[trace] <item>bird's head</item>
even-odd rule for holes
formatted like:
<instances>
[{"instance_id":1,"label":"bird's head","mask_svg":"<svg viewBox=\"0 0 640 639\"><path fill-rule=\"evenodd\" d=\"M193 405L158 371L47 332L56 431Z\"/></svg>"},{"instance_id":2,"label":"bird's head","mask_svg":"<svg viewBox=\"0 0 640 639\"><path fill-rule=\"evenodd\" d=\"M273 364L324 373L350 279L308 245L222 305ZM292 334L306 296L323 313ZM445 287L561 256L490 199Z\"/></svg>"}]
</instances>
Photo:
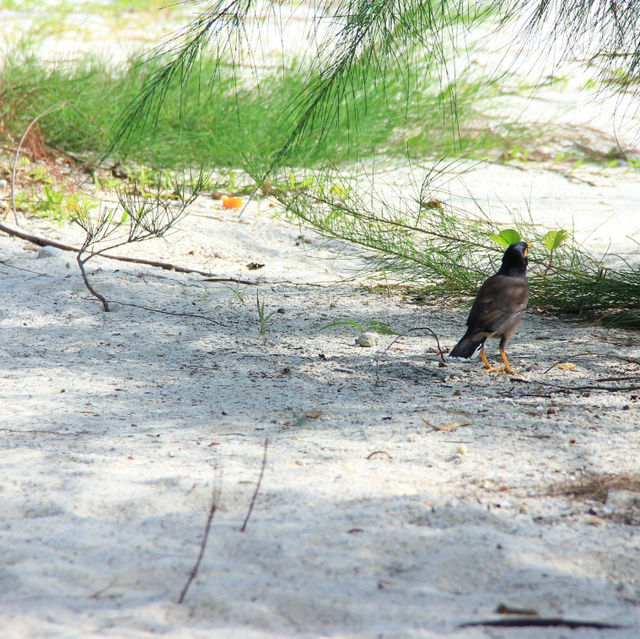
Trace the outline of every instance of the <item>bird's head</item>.
<instances>
[{"instance_id":1,"label":"bird's head","mask_svg":"<svg viewBox=\"0 0 640 639\"><path fill-rule=\"evenodd\" d=\"M506 275L525 275L528 262L528 253L529 243L522 241L510 245L505 252L502 261L502 266L499 272Z\"/></svg>"}]
</instances>

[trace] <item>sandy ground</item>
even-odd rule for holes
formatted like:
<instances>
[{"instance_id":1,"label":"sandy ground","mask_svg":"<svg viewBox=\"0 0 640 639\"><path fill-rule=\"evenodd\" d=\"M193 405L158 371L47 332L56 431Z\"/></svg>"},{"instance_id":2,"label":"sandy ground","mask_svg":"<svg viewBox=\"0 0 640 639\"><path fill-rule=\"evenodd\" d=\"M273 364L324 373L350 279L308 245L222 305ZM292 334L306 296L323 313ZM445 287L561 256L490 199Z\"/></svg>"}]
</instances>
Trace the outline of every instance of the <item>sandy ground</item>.
<instances>
[{"instance_id":1,"label":"sandy ground","mask_svg":"<svg viewBox=\"0 0 640 639\"><path fill-rule=\"evenodd\" d=\"M421 329L389 346L393 338L381 337L377 347L357 347L353 329L322 327L336 319L383 320L399 331L429 326L449 349L461 334L467 310L446 308L436 300L419 306L395 294L372 293L352 278L352 263L333 259L314 235L272 218L270 208L254 206L241 218L202 198L171 240L137 245L137 254L261 282L259 286L229 287L190 276L98 260L90 269L94 283L114 304L107 314L86 292L71 254L43 259L24 241L0 236L2 292L0 366L0 431L2 438L0 624L6 637L514 637L602 636L603 630L458 628L464 622L501 618L496 606L535 610L540 615L625 625L606 636L635 637L640 631L640 496L637 485L613 488L600 499L559 494L558 486L590 477L638 471L639 435L638 364L609 356L640 359L637 334L529 314L509 349L515 375L483 374L479 362L439 364L433 337ZM213 490L220 493L204 559L182 605L176 602L198 555ZM255 509L244 533L240 532L260 471L266 437L267 462ZM77 242L76 230L30 221L32 230ZM273 318L261 336L255 302L256 289ZM423 419L438 427L465 419L472 423L449 431L435 431ZM574 363L575 370L549 369L556 362ZM561 390L601 385L613 390ZM249 262L265 263L263 270L248 271Z\"/></svg>"},{"instance_id":2,"label":"sandy ground","mask_svg":"<svg viewBox=\"0 0 640 639\"><path fill-rule=\"evenodd\" d=\"M637 477L640 456L640 347L636 333L529 313L509 348L514 375L484 374L478 361L440 364L431 328L448 351L462 334L469 304L455 309L435 298L418 305L398 292L372 292L352 261L331 253L313 233L274 219L266 202L251 205L241 218L202 197L170 239L137 245L130 253L256 282L258 286L203 282L201 277L100 260L90 263L90 278L113 304L108 314L88 295L71 254L39 259L37 247L0 235L0 460L0 635L4 637L251 638L601 637L630 638L640 636L640 486ZM532 214L537 223L571 230L594 253L609 249L637 264L639 193L636 174L621 167L588 170L567 177L532 163L524 167L485 166L463 176L464 184L451 186L452 197L470 192L507 224L506 212ZM467 622L531 617L497 612L501 605L513 611L535 611L538 616L615 624L620 629L460 627ZM364 324L378 318L402 333L422 326L399 340L381 336L376 347L357 347L354 329L322 327L346 317ZM176 603L197 558L214 491L217 506L200 569L182 604ZM78 229L23 220L30 231L77 244ZM263 479L246 532L240 532L261 471L265 440L269 440ZM256 290L271 317L263 335L259 330ZM463 421L456 429L434 429ZM488 353L497 361L495 342Z\"/></svg>"}]
</instances>

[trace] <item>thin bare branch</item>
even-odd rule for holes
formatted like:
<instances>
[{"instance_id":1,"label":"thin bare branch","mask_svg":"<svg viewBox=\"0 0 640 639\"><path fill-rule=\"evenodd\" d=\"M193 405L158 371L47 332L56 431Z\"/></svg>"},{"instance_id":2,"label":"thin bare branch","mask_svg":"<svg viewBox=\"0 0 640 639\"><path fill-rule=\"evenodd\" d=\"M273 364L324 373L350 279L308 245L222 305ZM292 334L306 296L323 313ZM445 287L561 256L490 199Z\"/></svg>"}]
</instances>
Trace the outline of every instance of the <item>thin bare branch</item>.
<instances>
[{"instance_id":1,"label":"thin bare branch","mask_svg":"<svg viewBox=\"0 0 640 639\"><path fill-rule=\"evenodd\" d=\"M234 278L213 278L211 271L205 271L184 267L173 263L130 257L112 255L100 252L100 257L123 262L145 265L172 271L189 274L191 273L206 276L203 281L220 282L230 282L248 285L257 285L256 282ZM8 226L0 222L0 231L12 236L28 241L39 246L51 246L64 251L79 253L81 249L77 247L8 227Z\"/></svg>"},{"instance_id":2,"label":"thin bare branch","mask_svg":"<svg viewBox=\"0 0 640 639\"><path fill-rule=\"evenodd\" d=\"M632 358L606 353L585 352L571 355L570 359L573 359L581 357L595 357L599 359L613 359L640 366L640 360ZM557 361L544 371L543 374L547 373L557 366L565 362L566 360Z\"/></svg>"},{"instance_id":3,"label":"thin bare branch","mask_svg":"<svg viewBox=\"0 0 640 639\"><path fill-rule=\"evenodd\" d=\"M207 543L213 518L220 502L221 487L219 477L214 478L211 503L198 556L185 585L178 599L177 603L183 603L189 588L191 584L197 575L201 562L203 558Z\"/></svg>"},{"instance_id":4,"label":"thin bare branch","mask_svg":"<svg viewBox=\"0 0 640 639\"><path fill-rule=\"evenodd\" d=\"M248 522L253 510L256 500L258 493L260 489L264 473L266 467L267 459L268 438L265 438L264 445L264 449L263 456L260 473L249 507L247 514L241 528L240 527L240 532L245 532Z\"/></svg>"},{"instance_id":5,"label":"thin bare branch","mask_svg":"<svg viewBox=\"0 0 640 639\"><path fill-rule=\"evenodd\" d=\"M91 285L87 276L84 264L88 258L82 258L82 252L78 252L76 259L80 269L82 276L85 285L92 295L98 299L102 304L105 312L110 312L110 308L108 302L104 296L94 289L92 285Z\"/></svg>"}]
</instances>

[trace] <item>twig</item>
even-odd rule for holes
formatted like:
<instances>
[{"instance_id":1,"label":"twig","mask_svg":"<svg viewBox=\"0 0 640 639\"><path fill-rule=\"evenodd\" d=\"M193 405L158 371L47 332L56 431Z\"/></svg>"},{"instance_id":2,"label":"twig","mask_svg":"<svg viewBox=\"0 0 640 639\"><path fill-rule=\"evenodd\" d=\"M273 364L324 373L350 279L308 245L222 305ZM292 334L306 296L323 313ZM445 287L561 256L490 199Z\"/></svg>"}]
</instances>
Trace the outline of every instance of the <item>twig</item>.
<instances>
[{"instance_id":1,"label":"twig","mask_svg":"<svg viewBox=\"0 0 640 639\"><path fill-rule=\"evenodd\" d=\"M15 201L15 182L18 159L22 145L32 127L43 117L52 112L68 104L68 100L52 106L34 118L28 126L21 139L15 153L13 165L11 187L11 200L15 223L19 226Z\"/></svg>"},{"instance_id":2,"label":"twig","mask_svg":"<svg viewBox=\"0 0 640 639\"><path fill-rule=\"evenodd\" d=\"M211 273L209 272L184 267L171 263L149 260L138 258L112 255L105 253L101 253L100 256L108 259L125 262L145 265L181 273L202 275L208 278L202 281L211 281L230 282L248 285L256 285L255 282L233 278L211 278ZM17 230L0 223L0 231L12 236L18 237L39 246L51 246L66 251L78 253L82 250L80 248Z\"/></svg>"},{"instance_id":3,"label":"twig","mask_svg":"<svg viewBox=\"0 0 640 639\"><path fill-rule=\"evenodd\" d=\"M420 419L427 425L436 431L443 432L450 431L463 426L472 425L473 423L472 419L465 418L439 426L431 423L424 417L420 414Z\"/></svg>"},{"instance_id":4,"label":"twig","mask_svg":"<svg viewBox=\"0 0 640 639\"><path fill-rule=\"evenodd\" d=\"M264 446L264 450L260 473L259 476L254 493L251 500L247 514L241 528L240 527L240 532L245 532L247 524L252 513L258 493L259 492L265 469L267 460L268 438L265 438Z\"/></svg>"},{"instance_id":5,"label":"twig","mask_svg":"<svg viewBox=\"0 0 640 639\"><path fill-rule=\"evenodd\" d=\"M625 392L637 390L640 390L640 385L614 387L614 386L587 385L581 386L566 386L545 381L529 380L513 377L509 380L513 382L532 384L536 384L540 386L549 386L559 389L557 390L549 390L550 393L557 392L563 392L568 391L572 392L576 391L599 390L611 392Z\"/></svg>"},{"instance_id":6,"label":"twig","mask_svg":"<svg viewBox=\"0 0 640 639\"><path fill-rule=\"evenodd\" d=\"M83 259L83 253L79 252L77 255L77 260L82 276L85 285L92 295L102 302L103 308L105 312L110 312L110 308L108 302L104 296L95 290L88 280L85 269L84 264L87 258Z\"/></svg>"},{"instance_id":7,"label":"twig","mask_svg":"<svg viewBox=\"0 0 640 639\"><path fill-rule=\"evenodd\" d=\"M201 544L199 554L196 562L181 593L177 603L182 604L191 584L197 575L205 550L213 518L219 504L220 496L220 484L219 479L215 478L212 493L212 499L202 541Z\"/></svg>"},{"instance_id":8,"label":"twig","mask_svg":"<svg viewBox=\"0 0 640 639\"><path fill-rule=\"evenodd\" d=\"M204 320L220 326L227 326L227 325L204 315L189 313L167 311L132 303L124 302L116 300L110 300L111 303L137 308L151 312L182 317L187 317Z\"/></svg>"},{"instance_id":9,"label":"twig","mask_svg":"<svg viewBox=\"0 0 640 639\"><path fill-rule=\"evenodd\" d=\"M249 281L236 278L206 278L201 281L210 282L232 282L237 284L252 285L258 286L258 282Z\"/></svg>"},{"instance_id":10,"label":"twig","mask_svg":"<svg viewBox=\"0 0 640 639\"><path fill-rule=\"evenodd\" d=\"M407 335L412 332L424 330L430 332L435 339L437 344L438 351L437 355L440 357L442 366L446 366L446 360L445 362L443 351L441 347L438 335L429 327L425 326L423 327L417 327L411 328L404 332L396 336L396 337L387 347L385 351L392 347L398 339Z\"/></svg>"},{"instance_id":11,"label":"twig","mask_svg":"<svg viewBox=\"0 0 640 639\"><path fill-rule=\"evenodd\" d=\"M446 366L446 362L444 358L444 353L440 344L438 336L430 327L419 327L410 329L407 333L416 330L426 330L432 334L436 341L438 352L437 354L440 356L442 366Z\"/></svg>"},{"instance_id":12,"label":"twig","mask_svg":"<svg viewBox=\"0 0 640 639\"><path fill-rule=\"evenodd\" d=\"M570 356L570 359L581 357L590 357L605 358L616 359L628 363L632 363L640 366L640 360L632 358L611 354L601 353L586 352L575 354ZM554 362L555 363L543 372L544 375L560 364L566 360L561 360Z\"/></svg>"},{"instance_id":13,"label":"twig","mask_svg":"<svg viewBox=\"0 0 640 639\"><path fill-rule=\"evenodd\" d=\"M403 337L414 331L425 330L430 332L435 339L437 344L438 354L441 360L440 367L444 367L447 365L444 356L439 340L438 335L429 327L417 327L411 328L404 332L396 335L396 336L384 350L383 355L402 337ZM375 385L379 385L379 360L375 359Z\"/></svg>"},{"instance_id":14,"label":"twig","mask_svg":"<svg viewBox=\"0 0 640 639\"><path fill-rule=\"evenodd\" d=\"M517 608L509 606L501 602L496 608L495 612L499 614L535 616L539 616L539 614L536 610L532 609L521 608Z\"/></svg>"},{"instance_id":15,"label":"twig","mask_svg":"<svg viewBox=\"0 0 640 639\"><path fill-rule=\"evenodd\" d=\"M574 629L581 628L610 629L621 629L626 627L621 625L598 622L574 620L560 618L530 617L525 618L498 619L482 621L468 622L459 625L460 628L481 626L490 627L561 627Z\"/></svg>"},{"instance_id":16,"label":"twig","mask_svg":"<svg viewBox=\"0 0 640 639\"><path fill-rule=\"evenodd\" d=\"M370 460L373 456L378 455L386 455L388 459L392 459L392 457L387 451L383 450L378 450L371 452L365 459Z\"/></svg>"},{"instance_id":17,"label":"twig","mask_svg":"<svg viewBox=\"0 0 640 639\"><path fill-rule=\"evenodd\" d=\"M628 381L633 380L640 379L640 374L633 374L626 376L614 377L600 378L599 381L602 382L609 382Z\"/></svg>"}]
</instances>

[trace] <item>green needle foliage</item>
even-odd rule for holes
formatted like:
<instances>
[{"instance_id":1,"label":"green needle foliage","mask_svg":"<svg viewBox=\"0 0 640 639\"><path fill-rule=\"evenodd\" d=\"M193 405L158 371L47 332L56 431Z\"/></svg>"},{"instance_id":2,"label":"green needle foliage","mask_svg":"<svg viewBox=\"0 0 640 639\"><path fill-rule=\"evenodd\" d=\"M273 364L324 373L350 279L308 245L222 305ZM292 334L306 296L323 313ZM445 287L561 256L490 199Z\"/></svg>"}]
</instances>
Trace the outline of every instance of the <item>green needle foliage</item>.
<instances>
[{"instance_id":1,"label":"green needle foliage","mask_svg":"<svg viewBox=\"0 0 640 639\"><path fill-rule=\"evenodd\" d=\"M499 29L509 17L528 16L519 41L511 42L514 51L535 39L541 52L552 50L598 58L628 78L637 76L640 47L640 13L634 0L570 0L559 5L542 0L384 0L339 0L316 10L314 19L317 50L302 89L290 103L283 117L287 124L287 134L270 166L290 164L300 144L308 149L310 137L320 141L337 129L359 130L361 110L354 105L363 94L367 100L377 93L393 96L386 82L390 70L419 68L421 73L438 79L444 87L456 80L451 61L456 45L475 24L486 24L487 17L496 16L495 28ZM191 24L153 53L160 65L146 76L142 88L122 114L115 139L115 146L137 133L150 121L154 122L174 83L184 85L199 68L197 64L205 51L211 50L215 61L234 60L234 64L247 60L240 52L245 47L253 51L245 23L258 2L250 0L212 0ZM455 89L440 110L455 131L458 108ZM415 88L408 72L402 93L407 98ZM334 26L321 34L319 26L328 22ZM214 66L211 77L215 77L221 68ZM278 19L274 3L272 20Z\"/></svg>"},{"instance_id":2,"label":"green needle foliage","mask_svg":"<svg viewBox=\"0 0 640 639\"><path fill-rule=\"evenodd\" d=\"M203 58L199 64L200 73L183 81L176 77L165 89L165 99L152 120L144 120L112 150L112 158L163 169L179 169L197 162L209 168L247 167L265 172L275 163L296 127L290 108L303 95L309 71L296 59L283 68L264 72L257 81L238 81L232 62ZM383 154L400 157L408 152L412 157L447 156L462 153L472 156L485 155L486 149L507 148L514 143L507 128L503 134L479 128L476 121L483 109L489 110L496 90L481 78L458 81L455 85L440 86L438 79L423 74L421 68L387 67L385 77L376 76L370 68L361 80L370 89L344 99L341 107L348 108L358 127L327 127L325 122L317 121L306 137L288 148L290 166L311 167L330 156L335 163L348 164L363 155ZM144 76L161 68L159 59L140 66L134 59L123 69L113 69L100 59L88 57L71 64L45 65L26 51L16 50L7 60L4 71L6 86L0 100L0 117L17 139L37 115L57 107L38 122L48 145L78 155L93 164L110 151L111 134L121 115L144 87ZM442 105L449 102L455 90L458 94L456 128L442 114ZM415 87L409 96L402 97L408 80ZM384 83L387 93L374 91L375 83Z\"/></svg>"},{"instance_id":3,"label":"green needle foliage","mask_svg":"<svg viewBox=\"0 0 640 639\"><path fill-rule=\"evenodd\" d=\"M373 183L363 188L361 180L340 183L340 188L327 187L327 182L306 180L310 187L303 190L276 190L275 195L284 205L292 220L302 220L327 237L343 240L360 247L366 257L366 266L374 273L394 274L397 279L412 285L416 293L456 295L474 295L483 281L498 270L505 246L524 239L532 244L529 252L531 296L530 305L587 319L595 319L609 324L640 328L640 271L618 260L615 267L606 267L604 259L597 259L574 243L566 230L545 231L531 221L520 221L515 229L498 230L478 206L475 214L448 205L432 187L437 176L429 175L414 200L396 200L376 193ZM608 263L616 256L608 256Z\"/></svg>"}]
</instances>

